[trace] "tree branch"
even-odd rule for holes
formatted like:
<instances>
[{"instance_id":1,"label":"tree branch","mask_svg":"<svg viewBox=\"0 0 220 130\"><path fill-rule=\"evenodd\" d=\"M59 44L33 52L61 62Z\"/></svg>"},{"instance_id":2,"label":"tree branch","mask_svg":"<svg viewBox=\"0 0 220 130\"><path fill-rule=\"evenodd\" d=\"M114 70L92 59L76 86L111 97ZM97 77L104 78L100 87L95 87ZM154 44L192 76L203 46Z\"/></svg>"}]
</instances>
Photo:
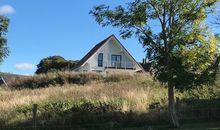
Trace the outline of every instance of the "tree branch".
<instances>
[{"instance_id":1,"label":"tree branch","mask_svg":"<svg viewBox=\"0 0 220 130\"><path fill-rule=\"evenodd\" d=\"M153 3L149 1L147 1L149 5L150 4L152 6L155 11L156 14L162 26L162 22L163 24L161 17L160 19L160 15L159 11Z\"/></svg>"}]
</instances>

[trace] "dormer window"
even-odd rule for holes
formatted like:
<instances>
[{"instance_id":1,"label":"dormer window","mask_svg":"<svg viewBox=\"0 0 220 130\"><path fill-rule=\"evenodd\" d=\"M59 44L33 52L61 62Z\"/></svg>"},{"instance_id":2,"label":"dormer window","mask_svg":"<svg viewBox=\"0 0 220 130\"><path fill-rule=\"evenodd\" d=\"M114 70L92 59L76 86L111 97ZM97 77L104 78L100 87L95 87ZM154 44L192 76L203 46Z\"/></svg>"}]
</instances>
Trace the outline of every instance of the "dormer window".
<instances>
[{"instance_id":1,"label":"dormer window","mask_svg":"<svg viewBox=\"0 0 220 130\"><path fill-rule=\"evenodd\" d=\"M99 53L98 56L98 67L103 67L103 53Z\"/></svg>"}]
</instances>

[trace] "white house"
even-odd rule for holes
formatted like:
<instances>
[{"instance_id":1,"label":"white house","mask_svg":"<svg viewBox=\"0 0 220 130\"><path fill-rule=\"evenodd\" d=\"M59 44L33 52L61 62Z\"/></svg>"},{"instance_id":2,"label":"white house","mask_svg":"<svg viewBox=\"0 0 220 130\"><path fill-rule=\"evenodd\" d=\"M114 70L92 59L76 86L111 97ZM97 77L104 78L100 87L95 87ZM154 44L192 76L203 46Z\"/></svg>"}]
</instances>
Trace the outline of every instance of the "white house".
<instances>
[{"instance_id":1,"label":"white house","mask_svg":"<svg viewBox=\"0 0 220 130\"><path fill-rule=\"evenodd\" d=\"M86 54L79 62L74 70L80 72L87 72L94 71L98 72L115 71L121 71L140 72L144 72L144 70L140 64L136 62L136 61L126 49L114 35L111 35L111 36L107 38L101 42L97 44L94 48L90 49L92 50Z\"/></svg>"}]
</instances>

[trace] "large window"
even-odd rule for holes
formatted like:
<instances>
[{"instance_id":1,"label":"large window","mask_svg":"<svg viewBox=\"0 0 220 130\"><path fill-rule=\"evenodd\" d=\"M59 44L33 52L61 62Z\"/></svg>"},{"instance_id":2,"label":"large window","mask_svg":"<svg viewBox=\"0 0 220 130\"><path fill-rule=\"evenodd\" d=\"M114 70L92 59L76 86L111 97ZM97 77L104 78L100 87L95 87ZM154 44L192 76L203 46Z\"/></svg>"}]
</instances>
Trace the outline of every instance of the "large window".
<instances>
[{"instance_id":1,"label":"large window","mask_svg":"<svg viewBox=\"0 0 220 130\"><path fill-rule=\"evenodd\" d=\"M103 67L103 53L99 53L98 58L98 67Z\"/></svg>"},{"instance_id":2,"label":"large window","mask_svg":"<svg viewBox=\"0 0 220 130\"><path fill-rule=\"evenodd\" d=\"M121 65L121 55L112 55L111 58L111 63L112 67L119 67L120 69Z\"/></svg>"}]
</instances>

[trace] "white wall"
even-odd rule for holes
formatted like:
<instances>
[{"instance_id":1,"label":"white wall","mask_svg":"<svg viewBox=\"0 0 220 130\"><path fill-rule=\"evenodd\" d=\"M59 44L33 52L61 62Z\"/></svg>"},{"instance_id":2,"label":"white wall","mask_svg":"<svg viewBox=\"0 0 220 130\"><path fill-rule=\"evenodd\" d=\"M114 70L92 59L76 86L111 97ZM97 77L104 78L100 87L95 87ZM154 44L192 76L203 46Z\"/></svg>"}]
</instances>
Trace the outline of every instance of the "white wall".
<instances>
[{"instance_id":1,"label":"white wall","mask_svg":"<svg viewBox=\"0 0 220 130\"><path fill-rule=\"evenodd\" d=\"M122 60L121 67L124 68L136 68L136 70L141 70L141 69L138 65L127 53L120 44L114 43L117 42L115 39L111 38L108 42L109 43L104 44L93 56L88 59L86 63L82 66L80 70L82 71L83 70L94 71L92 70L100 71L104 71L105 69L105 67L111 67L111 55L121 55ZM98 67L98 57L99 53L103 53L103 67Z\"/></svg>"}]
</instances>

